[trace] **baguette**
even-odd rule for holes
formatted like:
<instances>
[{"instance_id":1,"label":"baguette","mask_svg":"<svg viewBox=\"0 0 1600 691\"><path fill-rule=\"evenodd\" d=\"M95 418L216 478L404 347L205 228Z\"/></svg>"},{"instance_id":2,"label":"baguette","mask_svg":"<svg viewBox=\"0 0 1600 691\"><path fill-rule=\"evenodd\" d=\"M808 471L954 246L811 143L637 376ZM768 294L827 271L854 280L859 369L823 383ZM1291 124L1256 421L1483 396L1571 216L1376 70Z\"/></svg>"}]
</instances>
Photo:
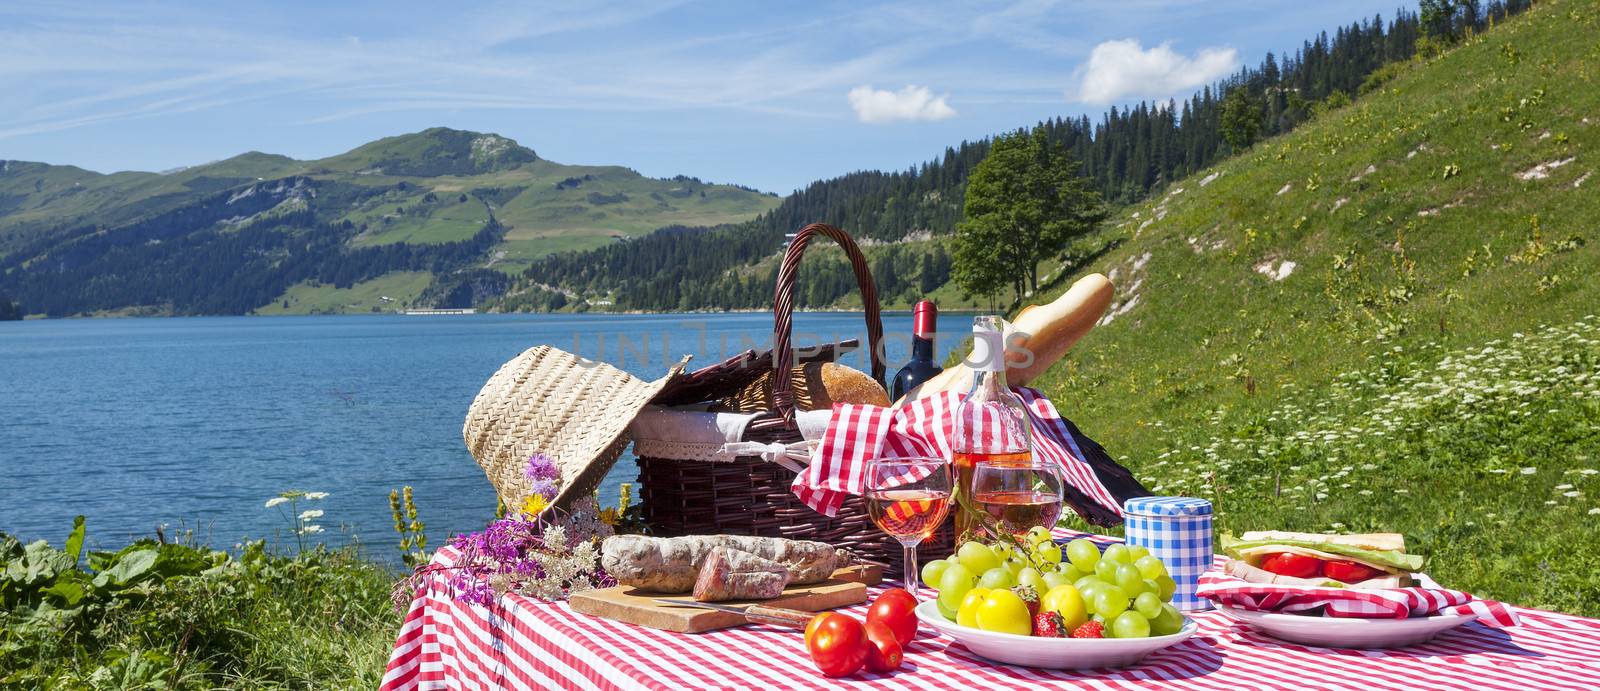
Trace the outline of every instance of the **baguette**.
<instances>
[{"instance_id":1,"label":"baguette","mask_svg":"<svg viewBox=\"0 0 1600 691\"><path fill-rule=\"evenodd\" d=\"M1081 278L1065 293L1047 305L1039 306L1030 305L1020 311L1014 323L1009 325L1006 334L1006 361L1007 383L1012 386L1024 386L1035 379L1057 361L1092 328L1110 305L1114 288L1105 276L1097 273ZM896 402L897 407L921 398L946 391L964 389L972 380L973 370L963 362L947 369L917 387Z\"/></svg>"}]
</instances>

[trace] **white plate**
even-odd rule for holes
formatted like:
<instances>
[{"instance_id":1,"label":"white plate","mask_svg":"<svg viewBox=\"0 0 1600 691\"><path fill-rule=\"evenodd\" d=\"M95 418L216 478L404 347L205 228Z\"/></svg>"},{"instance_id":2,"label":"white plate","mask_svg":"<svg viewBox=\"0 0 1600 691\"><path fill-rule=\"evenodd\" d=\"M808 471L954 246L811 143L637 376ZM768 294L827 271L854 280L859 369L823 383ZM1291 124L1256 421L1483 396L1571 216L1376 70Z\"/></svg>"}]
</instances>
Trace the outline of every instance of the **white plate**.
<instances>
[{"instance_id":1,"label":"white plate","mask_svg":"<svg viewBox=\"0 0 1600 691\"><path fill-rule=\"evenodd\" d=\"M1297 643L1322 647L1355 648L1397 648L1426 642L1443 632L1476 619L1476 614L1449 614L1401 619L1344 618L1261 612L1218 606L1220 611L1248 627L1266 635Z\"/></svg>"},{"instance_id":2,"label":"white plate","mask_svg":"<svg viewBox=\"0 0 1600 691\"><path fill-rule=\"evenodd\" d=\"M1187 616L1179 632L1171 635L1136 639L1081 639L1036 637L986 631L957 624L945 618L932 599L919 604L916 610L919 620L962 644L976 654L999 662L1032 667L1064 669L1083 669L1132 666L1153 652L1180 643L1193 635L1199 626Z\"/></svg>"}]
</instances>

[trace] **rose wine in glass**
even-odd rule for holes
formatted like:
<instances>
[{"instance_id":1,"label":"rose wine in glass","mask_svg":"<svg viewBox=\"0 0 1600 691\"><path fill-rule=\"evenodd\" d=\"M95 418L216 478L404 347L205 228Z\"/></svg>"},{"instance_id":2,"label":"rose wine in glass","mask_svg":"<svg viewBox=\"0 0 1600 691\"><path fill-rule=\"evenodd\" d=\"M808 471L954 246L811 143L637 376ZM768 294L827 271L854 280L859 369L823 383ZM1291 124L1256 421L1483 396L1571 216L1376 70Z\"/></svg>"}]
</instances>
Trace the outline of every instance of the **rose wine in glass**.
<instances>
[{"instance_id":1,"label":"rose wine in glass","mask_svg":"<svg viewBox=\"0 0 1600 691\"><path fill-rule=\"evenodd\" d=\"M902 544L904 551L904 586L914 597L919 595L916 547L941 525L947 514L952 493L950 466L943 458L910 458L879 459L868 462L865 499L870 517L877 526Z\"/></svg>"},{"instance_id":2,"label":"rose wine in glass","mask_svg":"<svg viewBox=\"0 0 1600 691\"><path fill-rule=\"evenodd\" d=\"M1062 511L1064 489L1058 469L1042 463L1024 462L980 462L975 466L973 484L973 501L982 513L980 517L988 530L1020 537L1036 526L1053 529Z\"/></svg>"},{"instance_id":3,"label":"rose wine in glass","mask_svg":"<svg viewBox=\"0 0 1600 691\"><path fill-rule=\"evenodd\" d=\"M984 510L974 502L974 468L981 462L1028 464L1032 459L1032 428L1026 405L1007 385L1005 369L1005 345L1003 321L995 316L975 317L973 328L974 347L965 364L974 371L973 384L956 410L953 422L952 459L957 475L955 494L957 539L963 541L980 536L985 527Z\"/></svg>"}]
</instances>

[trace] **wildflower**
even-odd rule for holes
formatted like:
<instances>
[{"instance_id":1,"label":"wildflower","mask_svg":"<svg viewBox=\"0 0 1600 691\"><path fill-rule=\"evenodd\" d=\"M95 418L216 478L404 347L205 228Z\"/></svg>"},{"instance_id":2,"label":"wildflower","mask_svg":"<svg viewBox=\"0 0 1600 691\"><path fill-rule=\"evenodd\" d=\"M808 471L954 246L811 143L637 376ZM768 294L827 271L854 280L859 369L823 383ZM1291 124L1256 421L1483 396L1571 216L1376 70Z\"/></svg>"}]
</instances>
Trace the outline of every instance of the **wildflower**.
<instances>
[{"instance_id":1,"label":"wildflower","mask_svg":"<svg viewBox=\"0 0 1600 691\"><path fill-rule=\"evenodd\" d=\"M1398 488L1392 491L1397 494L1409 494L1409 490L1404 488Z\"/></svg>"},{"instance_id":2,"label":"wildflower","mask_svg":"<svg viewBox=\"0 0 1600 691\"><path fill-rule=\"evenodd\" d=\"M305 499L312 500L318 500L326 498L330 494L326 492L310 492L305 495Z\"/></svg>"},{"instance_id":3,"label":"wildflower","mask_svg":"<svg viewBox=\"0 0 1600 691\"><path fill-rule=\"evenodd\" d=\"M528 516L536 516L542 513L549 505L548 501L542 494L531 494L525 498L522 508L522 513Z\"/></svg>"},{"instance_id":4,"label":"wildflower","mask_svg":"<svg viewBox=\"0 0 1600 691\"><path fill-rule=\"evenodd\" d=\"M1547 500L1544 505L1555 505L1558 503L1554 500Z\"/></svg>"},{"instance_id":5,"label":"wildflower","mask_svg":"<svg viewBox=\"0 0 1600 691\"><path fill-rule=\"evenodd\" d=\"M615 527L620 521L620 517L618 509L613 507L608 507L601 510L599 514L599 520L606 525Z\"/></svg>"},{"instance_id":6,"label":"wildflower","mask_svg":"<svg viewBox=\"0 0 1600 691\"><path fill-rule=\"evenodd\" d=\"M1574 491L1563 492L1563 496L1570 498L1575 498L1581 496L1583 492L1574 490Z\"/></svg>"},{"instance_id":7,"label":"wildflower","mask_svg":"<svg viewBox=\"0 0 1600 691\"><path fill-rule=\"evenodd\" d=\"M271 508L280 505L289 501L286 497L278 496L280 497L273 497L265 502L265 508Z\"/></svg>"},{"instance_id":8,"label":"wildflower","mask_svg":"<svg viewBox=\"0 0 1600 691\"><path fill-rule=\"evenodd\" d=\"M1372 490L1364 489L1357 493L1363 496L1370 496L1373 494Z\"/></svg>"},{"instance_id":9,"label":"wildflower","mask_svg":"<svg viewBox=\"0 0 1600 691\"><path fill-rule=\"evenodd\" d=\"M1562 484L1555 487L1556 490L1569 490L1573 488L1573 485L1569 484Z\"/></svg>"},{"instance_id":10,"label":"wildflower","mask_svg":"<svg viewBox=\"0 0 1600 691\"><path fill-rule=\"evenodd\" d=\"M1523 467L1520 471L1522 475L1529 475L1533 474L1537 472L1537 468L1533 467Z\"/></svg>"},{"instance_id":11,"label":"wildflower","mask_svg":"<svg viewBox=\"0 0 1600 691\"><path fill-rule=\"evenodd\" d=\"M1600 515L1600 507L1596 507L1591 509L1587 512L1589 516L1590 515Z\"/></svg>"},{"instance_id":12,"label":"wildflower","mask_svg":"<svg viewBox=\"0 0 1600 691\"><path fill-rule=\"evenodd\" d=\"M324 511L320 509L311 509L300 512L299 516L300 520L304 521L318 518L324 515Z\"/></svg>"},{"instance_id":13,"label":"wildflower","mask_svg":"<svg viewBox=\"0 0 1600 691\"><path fill-rule=\"evenodd\" d=\"M546 480L555 479L560 475L553 459L541 452L536 452L529 457L526 472L526 477L531 480Z\"/></svg>"},{"instance_id":14,"label":"wildflower","mask_svg":"<svg viewBox=\"0 0 1600 691\"><path fill-rule=\"evenodd\" d=\"M315 534L324 532L324 528L320 525L312 524L308 524L301 528L299 532L302 534Z\"/></svg>"},{"instance_id":15,"label":"wildflower","mask_svg":"<svg viewBox=\"0 0 1600 691\"><path fill-rule=\"evenodd\" d=\"M559 491L559 471L555 464L554 460L545 454L536 452L529 459L525 477L531 481L528 492L545 497L554 497Z\"/></svg>"},{"instance_id":16,"label":"wildflower","mask_svg":"<svg viewBox=\"0 0 1600 691\"><path fill-rule=\"evenodd\" d=\"M1330 525L1330 527L1336 529L1341 530L1346 528L1346 525L1341 522L1335 522Z\"/></svg>"}]
</instances>

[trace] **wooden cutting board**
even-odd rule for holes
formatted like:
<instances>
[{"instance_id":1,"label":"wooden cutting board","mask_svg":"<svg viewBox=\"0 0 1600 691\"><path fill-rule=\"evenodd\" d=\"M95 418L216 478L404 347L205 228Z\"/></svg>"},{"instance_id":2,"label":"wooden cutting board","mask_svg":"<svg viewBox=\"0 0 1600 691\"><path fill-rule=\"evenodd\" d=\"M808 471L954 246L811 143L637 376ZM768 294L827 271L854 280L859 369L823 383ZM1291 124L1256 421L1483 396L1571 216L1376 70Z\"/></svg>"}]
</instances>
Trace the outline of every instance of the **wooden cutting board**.
<instances>
[{"instance_id":1,"label":"wooden cutting board","mask_svg":"<svg viewBox=\"0 0 1600 691\"><path fill-rule=\"evenodd\" d=\"M676 632L698 633L748 624L742 615L698 608L665 605L655 602L656 598L692 599L690 594L665 594L641 590L630 586L618 586L572 594L567 603L576 612L642 626ZM786 588L783 595L769 600L738 600L716 603L733 606L756 604L809 611L821 611L860 603L866 600L868 586L881 582L881 568L875 564L838 569L829 580L809 585L797 585Z\"/></svg>"}]
</instances>

